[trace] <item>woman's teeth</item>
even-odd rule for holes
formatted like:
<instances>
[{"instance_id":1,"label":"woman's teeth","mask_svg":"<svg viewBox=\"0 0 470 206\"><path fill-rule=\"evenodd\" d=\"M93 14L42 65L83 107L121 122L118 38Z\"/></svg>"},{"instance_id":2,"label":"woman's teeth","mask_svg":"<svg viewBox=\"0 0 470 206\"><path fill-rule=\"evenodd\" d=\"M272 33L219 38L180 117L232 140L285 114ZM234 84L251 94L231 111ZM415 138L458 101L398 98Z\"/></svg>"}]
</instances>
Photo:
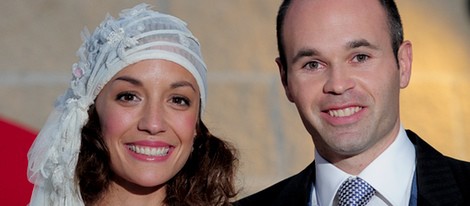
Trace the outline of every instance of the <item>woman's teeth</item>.
<instances>
[{"instance_id":1,"label":"woman's teeth","mask_svg":"<svg viewBox=\"0 0 470 206\"><path fill-rule=\"evenodd\" d=\"M169 147L148 147L133 145L128 145L128 149L138 154L140 154L150 156L163 156L167 155L170 149Z\"/></svg>"}]
</instances>

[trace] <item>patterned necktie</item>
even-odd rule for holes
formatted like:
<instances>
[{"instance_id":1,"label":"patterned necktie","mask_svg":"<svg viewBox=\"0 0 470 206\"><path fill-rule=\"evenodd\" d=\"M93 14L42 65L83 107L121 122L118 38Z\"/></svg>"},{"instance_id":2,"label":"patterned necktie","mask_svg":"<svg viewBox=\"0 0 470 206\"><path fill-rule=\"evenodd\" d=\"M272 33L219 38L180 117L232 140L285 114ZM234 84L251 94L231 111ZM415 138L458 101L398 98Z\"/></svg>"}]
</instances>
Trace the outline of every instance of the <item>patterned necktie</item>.
<instances>
[{"instance_id":1,"label":"patterned necktie","mask_svg":"<svg viewBox=\"0 0 470 206\"><path fill-rule=\"evenodd\" d=\"M362 179L358 177L351 177L344 181L340 187L338 191L339 202L338 203L339 206L362 206L366 205L375 193L375 189L370 185Z\"/></svg>"}]
</instances>

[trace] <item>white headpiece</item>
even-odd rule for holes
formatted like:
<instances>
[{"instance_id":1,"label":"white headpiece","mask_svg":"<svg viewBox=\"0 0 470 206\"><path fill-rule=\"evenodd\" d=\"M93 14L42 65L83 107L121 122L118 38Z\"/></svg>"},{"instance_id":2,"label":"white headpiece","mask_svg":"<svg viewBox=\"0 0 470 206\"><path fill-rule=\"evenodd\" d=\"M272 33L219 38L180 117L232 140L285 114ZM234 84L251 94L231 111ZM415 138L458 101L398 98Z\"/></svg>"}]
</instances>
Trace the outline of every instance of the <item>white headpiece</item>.
<instances>
[{"instance_id":1,"label":"white headpiece","mask_svg":"<svg viewBox=\"0 0 470 206\"><path fill-rule=\"evenodd\" d=\"M128 65L147 59L162 59L174 62L187 69L195 78L200 91L201 105L202 111L206 104L206 67L201 55L198 41L186 27L186 23L176 17L152 11L148 4L140 4L131 9L123 10L120 14L120 18L115 19L109 15L91 35L86 29L82 34L84 42L78 51L79 62L73 65L72 73L73 75L70 86L66 93L57 100L54 110L37 137L28 153L28 179L35 185L31 200L30 205L51 205L70 206L83 205L78 186L75 183L74 177L81 141L81 129L88 120L88 109L104 86L115 74Z\"/></svg>"}]
</instances>

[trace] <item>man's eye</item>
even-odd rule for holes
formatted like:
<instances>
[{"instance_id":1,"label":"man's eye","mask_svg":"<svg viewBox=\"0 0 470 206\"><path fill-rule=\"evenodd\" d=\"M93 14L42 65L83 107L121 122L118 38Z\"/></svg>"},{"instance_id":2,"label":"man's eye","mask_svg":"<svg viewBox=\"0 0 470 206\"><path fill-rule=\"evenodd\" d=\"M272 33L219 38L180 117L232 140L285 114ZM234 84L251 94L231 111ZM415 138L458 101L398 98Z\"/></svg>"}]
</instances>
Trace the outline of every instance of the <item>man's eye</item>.
<instances>
[{"instance_id":1,"label":"man's eye","mask_svg":"<svg viewBox=\"0 0 470 206\"><path fill-rule=\"evenodd\" d=\"M364 54L358 54L360 55L356 55L353 60L355 62L364 62L369 59L369 56L368 56Z\"/></svg>"},{"instance_id":2,"label":"man's eye","mask_svg":"<svg viewBox=\"0 0 470 206\"><path fill-rule=\"evenodd\" d=\"M308 62L304 67L308 69L314 69L312 70L318 69L322 66L321 65L318 61L310 61L312 62Z\"/></svg>"}]
</instances>

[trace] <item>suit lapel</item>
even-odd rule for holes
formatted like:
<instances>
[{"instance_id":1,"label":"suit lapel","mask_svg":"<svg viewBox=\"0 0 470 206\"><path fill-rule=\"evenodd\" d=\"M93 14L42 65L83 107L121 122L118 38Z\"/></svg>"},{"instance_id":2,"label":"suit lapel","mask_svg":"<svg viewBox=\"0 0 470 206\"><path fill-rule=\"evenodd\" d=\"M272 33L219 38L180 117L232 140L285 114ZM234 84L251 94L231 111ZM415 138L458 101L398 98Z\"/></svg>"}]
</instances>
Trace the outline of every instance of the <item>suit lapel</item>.
<instances>
[{"instance_id":1,"label":"suit lapel","mask_svg":"<svg viewBox=\"0 0 470 206\"><path fill-rule=\"evenodd\" d=\"M421 139L414 133L408 130L407 135L414 144L416 151L417 164L416 169L418 192L418 205L454 205L461 201L462 197L458 189L458 185L448 164L444 156Z\"/></svg>"},{"instance_id":2,"label":"suit lapel","mask_svg":"<svg viewBox=\"0 0 470 206\"><path fill-rule=\"evenodd\" d=\"M277 199L281 200L275 205L298 205L300 206L305 205L309 205L310 197L312 188L315 178L315 165L313 161L309 166L299 173L293 177L292 181L289 182L280 194L281 195Z\"/></svg>"}]
</instances>

